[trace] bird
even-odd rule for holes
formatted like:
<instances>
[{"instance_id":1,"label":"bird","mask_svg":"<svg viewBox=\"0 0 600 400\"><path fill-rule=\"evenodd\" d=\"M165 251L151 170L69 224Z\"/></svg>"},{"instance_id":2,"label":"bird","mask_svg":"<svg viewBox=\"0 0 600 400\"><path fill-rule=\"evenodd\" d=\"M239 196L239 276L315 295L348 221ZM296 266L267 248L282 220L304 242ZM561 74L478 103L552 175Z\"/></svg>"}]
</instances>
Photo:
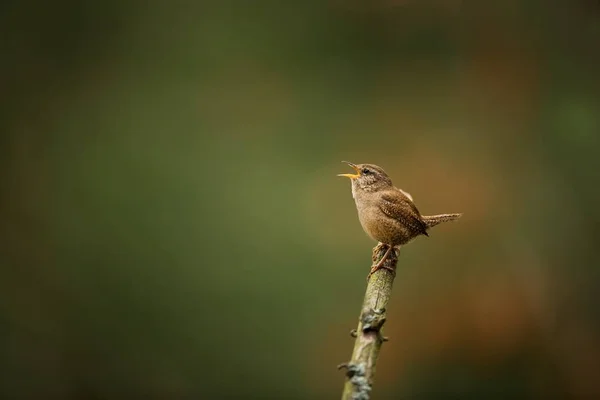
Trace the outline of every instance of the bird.
<instances>
[{"instance_id":1,"label":"bird","mask_svg":"<svg viewBox=\"0 0 600 400\"><path fill-rule=\"evenodd\" d=\"M429 237L428 230L441 223L455 220L461 217L462 213L439 214L427 216L420 213L410 194L394 186L391 179L382 167L372 164L355 164L347 161L343 161L355 170L355 174L338 174L338 176L350 178L353 198L354 198L360 223L364 231L374 240L379 242L374 252L382 245L387 247L386 251L380 261L372 266L367 279L376 271L383 268L395 273L393 268L385 266L385 261L393 249L408 243L417 237L423 235Z\"/></svg>"}]
</instances>

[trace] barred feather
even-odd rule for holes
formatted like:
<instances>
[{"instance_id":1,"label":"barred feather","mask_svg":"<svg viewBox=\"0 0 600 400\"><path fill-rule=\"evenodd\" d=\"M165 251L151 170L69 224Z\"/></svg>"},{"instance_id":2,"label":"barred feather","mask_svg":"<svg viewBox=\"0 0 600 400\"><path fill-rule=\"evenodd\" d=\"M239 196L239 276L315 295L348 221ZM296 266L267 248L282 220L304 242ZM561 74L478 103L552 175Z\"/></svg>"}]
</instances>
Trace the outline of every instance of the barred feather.
<instances>
[{"instance_id":1,"label":"barred feather","mask_svg":"<svg viewBox=\"0 0 600 400\"><path fill-rule=\"evenodd\" d=\"M462 214L458 213L454 213L450 214L444 214L429 216L422 216L423 221L424 221L428 228L434 227L435 226L441 223L455 220L462 216Z\"/></svg>"}]
</instances>

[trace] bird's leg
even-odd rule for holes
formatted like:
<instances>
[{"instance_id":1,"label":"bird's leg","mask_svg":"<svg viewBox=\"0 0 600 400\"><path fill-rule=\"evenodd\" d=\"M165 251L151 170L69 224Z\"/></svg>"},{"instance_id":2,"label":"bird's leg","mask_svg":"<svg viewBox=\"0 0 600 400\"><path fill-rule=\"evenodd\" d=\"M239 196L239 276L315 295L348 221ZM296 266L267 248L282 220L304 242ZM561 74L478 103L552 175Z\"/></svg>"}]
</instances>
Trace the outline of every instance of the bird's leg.
<instances>
[{"instance_id":1,"label":"bird's leg","mask_svg":"<svg viewBox=\"0 0 600 400\"><path fill-rule=\"evenodd\" d=\"M386 252L378 263L372 266L369 275L367 276L367 280L370 278L373 273L380 269L386 269L395 274L395 269L384 264L393 248L393 246L389 245L384 245L388 247L387 248Z\"/></svg>"},{"instance_id":2,"label":"bird's leg","mask_svg":"<svg viewBox=\"0 0 600 400\"><path fill-rule=\"evenodd\" d=\"M379 242L373 249L372 256L372 260L374 264L377 260L378 255L380 250L385 246L383 243Z\"/></svg>"}]
</instances>

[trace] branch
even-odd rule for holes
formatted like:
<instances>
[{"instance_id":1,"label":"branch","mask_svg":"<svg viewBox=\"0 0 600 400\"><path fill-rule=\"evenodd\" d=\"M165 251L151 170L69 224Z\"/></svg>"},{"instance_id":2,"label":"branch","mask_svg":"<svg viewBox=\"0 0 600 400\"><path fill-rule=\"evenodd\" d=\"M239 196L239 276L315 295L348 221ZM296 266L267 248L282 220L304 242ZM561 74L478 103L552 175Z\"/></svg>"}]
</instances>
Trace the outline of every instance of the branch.
<instances>
[{"instance_id":1,"label":"branch","mask_svg":"<svg viewBox=\"0 0 600 400\"><path fill-rule=\"evenodd\" d=\"M376 364L382 343L388 339L383 337L381 331L386 319L386 308L391 295L393 281L396 274L389 270L381 268L369 278L357 329L350 334L356 337L354 348L350 362L342 364L337 368L346 368L346 380L341 400L368 400L373 383ZM395 271L398 259L399 250L395 248L383 265ZM386 247L380 244L374 249L373 258L374 262L378 262L385 253Z\"/></svg>"}]
</instances>

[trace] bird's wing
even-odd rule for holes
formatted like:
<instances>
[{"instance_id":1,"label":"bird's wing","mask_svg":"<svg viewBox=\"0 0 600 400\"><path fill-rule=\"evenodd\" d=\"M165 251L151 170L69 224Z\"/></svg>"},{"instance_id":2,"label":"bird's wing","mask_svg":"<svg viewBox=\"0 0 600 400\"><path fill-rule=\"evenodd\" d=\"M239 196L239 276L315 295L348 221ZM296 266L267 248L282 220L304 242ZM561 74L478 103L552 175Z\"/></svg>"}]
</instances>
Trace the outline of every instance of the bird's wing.
<instances>
[{"instance_id":1,"label":"bird's wing","mask_svg":"<svg viewBox=\"0 0 600 400\"><path fill-rule=\"evenodd\" d=\"M411 228L415 231L427 235L427 226L421 217L420 213L417 208L407 195L400 191L389 191L381 195L381 201L379 206L382 212L392 218Z\"/></svg>"},{"instance_id":2,"label":"bird's wing","mask_svg":"<svg viewBox=\"0 0 600 400\"><path fill-rule=\"evenodd\" d=\"M404 194L411 202L414 201L411 195L407 192L401 189L397 188L400 192Z\"/></svg>"}]
</instances>

